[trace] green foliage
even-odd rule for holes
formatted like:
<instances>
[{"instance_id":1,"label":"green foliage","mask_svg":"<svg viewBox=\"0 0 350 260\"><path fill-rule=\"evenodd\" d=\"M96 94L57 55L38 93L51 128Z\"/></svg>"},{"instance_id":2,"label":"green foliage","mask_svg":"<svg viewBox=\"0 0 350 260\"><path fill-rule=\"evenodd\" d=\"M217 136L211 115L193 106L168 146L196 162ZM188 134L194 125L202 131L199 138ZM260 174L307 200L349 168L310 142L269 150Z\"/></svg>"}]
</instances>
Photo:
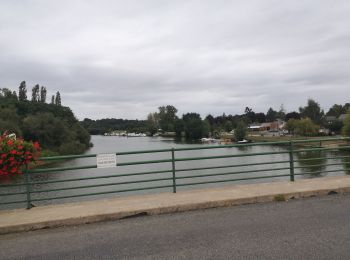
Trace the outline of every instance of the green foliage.
<instances>
[{"instance_id":1,"label":"green foliage","mask_svg":"<svg viewBox=\"0 0 350 260\"><path fill-rule=\"evenodd\" d=\"M321 124L324 114L323 110L321 110L320 106L317 102L312 99L309 99L308 102L307 106L299 108L300 114L302 118L310 118L313 122L317 124Z\"/></svg>"},{"instance_id":2,"label":"green foliage","mask_svg":"<svg viewBox=\"0 0 350 260\"><path fill-rule=\"evenodd\" d=\"M350 108L347 113L344 121L344 125L342 129L342 131L343 135L348 136L350 136Z\"/></svg>"},{"instance_id":3,"label":"green foliage","mask_svg":"<svg viewBox=\"0 0 350 260\"><path fill-rule=\"evenodd\" d=\"M159 125L163 132L173 132L174 130L174 125L177 118L176 114L178 110L173 106L169 105L165 106L162 106L158 108L159 110L158 114L159 120Z\"/></svg>"},{"instance_id":4,"label":"green foliage","mask_svg":"<svg viewBox=\"0 0 350 260\"><path fill-rule=\"evenodd\" d=\"M159 118L158 113L149 113L147 119L147 130L150 134L152 136L158 131L159 125Z\"/></svg>"},{"instance_id":5,"label":"green foliage","mask_svg":"<svg viewBox=\"0 0 350 260\"><path fill-rule=\"evenodd\" d=\"M350 103L346 103L343 107L343 105L335 104L330 108L326 115L329 116L335 116L337 119L340 115L345 114L346 114L348 109L350 108Z\"/></svg>"},{"instance_id":6,"label":"green foliage","mask_svg":"<svg viewBox=\"0 0 350 260\"><path fill-rule=\"evenodd\" d=\"M296 134L303 136L314 136L318 135L318 131L320 127L314 123L313 122L310 118L303 118L305 119L297 120L296 121L296 126L295 130Z\"/></svg>"},{"instance_id":7,"label":"green foliage","mask_svg":"<svg viewBox=\"0 0 350 260\"><path fill-rule=\"evenodd\" d=\"M92 135L101 134L115 130L122 130L130 132L144 132L148 131L147 121L143 120L135 120L117 119L111 118L96 120L85 118L81 123L84 128Z\"/></svg>"},{"instance_id":8,"label":"green foliage","mask_svg":"<svg viewBox=\"0 0 350 260\"><path fill-rule=\"evenodd\" d=\"M0 132L14 132L18 136L23 136L25 140L35 141L39 141L44 149L48 149L54 153L66 154L81 153L89 147L90 141L90 135L77 120L70 108L45 103L46 97L46 88L42 87L40 91L38 84L33 88L32 97L33 101L26 101L26 88L24 80L20 85L19 92L20 100L14 97L14 93L6 89L1 92L0 99Z\"/></svg>"},{"instance_id":9,"label":"green foliage","mask_svg":"<svg viewBox=\"0 0 350 260\"><path fill-rule=\"evenodd\" d=\"M174 125L174 130L175 132L177 137L181 137L184 130L184 124L183 120L179 119L176 119Z\"/></svg>"},{"instance_id":10,"label":"green foliage","mask_svg":"<svg viewBox=\"0 0 350 260\"><path fill-rule=\"evenodd\" d=\"M19 89L19 93L18 97L19 101L27 101L27 95L26 82L24 81L23 80L20 84Z\"/></svg>"},{"instance_id":11,"label":"green foliage","mask_svg":"<svg viewBox=\"0 0 350 260\"><path fill-rule=\"evenodd\" d=\"M40 88L38 84L36 85L32 88L32 97L31 101L34 102L36 102L40 100L40 93L39 95Z\"/></svg>"},{"instance_id":12,"label":"green foliage","mask_svg":"<svg viewBox=\"0 0 350 260\"><path fill-rule=\"evenodd\" d=\"M298 122L301 121L293 118L292 118L290 119L289 119L285 126L285 129L288 130L289 133L294 135L296 130L298 126Z\"/></svg>"},{"instance_id":13,"label":"green foliage","mask_svg":"<svg viewBox=\"0 0 350 260\"><path fill-rule=\"evenodd\" d=\"M46 98L47 92L46 88L42 86L40 90L40 102L44 103L46 102Z\"/></svg>"},{"instance_id":14,"label":"green foliage","mask_svg":"<svg viewBox=\"0 0 350 260\"><path fill-rule=\"evenodd\" d=\"M234 132L234 136L236 141L240 141L246 138L247 134L247 128L246 124L242 121L238 122L237 126Z\"/></svg>"},{"instance_id":15,"label":"green foliage","mask_svg":"<svg viewBox=\"0 0 350 260\"><path fill-rule=\"evenodd\" d=\"M55 101L55 105L60 106L61 106L61 96L59 91L57 91L56 94Z\"/></svg>"},{"instance_id":16,"label":"green foliage","mask_svg":"<svg viewBox=\"0 0 350 260\"><path fill-rule=\"evenodd\" d=\"M203 122L199 114L195 113L186 113L188 114L184 114L182 119L184 124L185 137L188 139L194 140L202 138L203 136L209 134L204 132L204 130L206 130L203 126Z\"/></svg>"},{"instance_id":17,"label":"green foliage","mask_svg":"<svg viewBox=\"0 0 350 260\"><path fill-rule=\"evenodd\" d=\"M274 110L270 107L268 111L267 112L266 117L266 121L269 122L273 122L277 119L278 115L278 112Z\"/></svg>"}]
</instances>

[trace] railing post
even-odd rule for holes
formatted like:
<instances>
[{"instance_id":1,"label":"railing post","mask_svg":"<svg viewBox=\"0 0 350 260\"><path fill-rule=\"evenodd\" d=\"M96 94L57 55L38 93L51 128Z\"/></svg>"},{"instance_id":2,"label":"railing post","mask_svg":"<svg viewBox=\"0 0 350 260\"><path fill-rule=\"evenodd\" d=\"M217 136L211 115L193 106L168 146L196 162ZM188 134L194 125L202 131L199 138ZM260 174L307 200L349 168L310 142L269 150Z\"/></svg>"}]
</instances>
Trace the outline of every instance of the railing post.
<instances>
[{"instance_id":1,"label":"railing post","mask_svg":"<svg viewBox=\"0 0 350 260\"><path fill-rule=\"evenodd\" d=\"M27 202L27 207L25 208L29 209L32 208L31 200L30 187L31 189L30 184L30 172L28 170L28 165L26 164L24 173L25 175L26 192Z\"/></svg>"},{"instance_id":2,"label":"railing post","mask_svg":"<svg viewBox=\"0 0 350 260\"><path fill-rule=\"evenodd\" d=\"M289 146L289 154L290 170L290 181L294 181L294 165L293 150L293 145L292 141L290 141Z\"/></svg>"},{"instance_id":3,"label":"railing post","mask_svg":"<svg viewBox=\"0 0 350 260\"><path fill-rule=\"evenodd\" d=\"M173 147L171 151L172 157L172 169L173 185L173 193L176 193L176 177L175 172L176 174L175 163L175 152Z\"/></svg>"}]
</instances>

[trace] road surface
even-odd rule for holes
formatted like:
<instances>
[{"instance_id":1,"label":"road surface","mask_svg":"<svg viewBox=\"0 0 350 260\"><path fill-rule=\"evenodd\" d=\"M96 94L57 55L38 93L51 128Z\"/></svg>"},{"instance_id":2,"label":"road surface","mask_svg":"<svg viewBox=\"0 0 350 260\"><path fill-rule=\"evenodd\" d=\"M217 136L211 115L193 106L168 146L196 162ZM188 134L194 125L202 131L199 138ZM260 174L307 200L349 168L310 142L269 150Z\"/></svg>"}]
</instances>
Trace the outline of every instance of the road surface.
<instances>
[{"instance_id":1,"label":"road surface","mask_svg":"<svg viewBox=\"0 0 350 260\"><path fill-rule=\"evenodd\" d=\"M21 233L0 236L0 259L155 259L350 259L350 195L332 195L324 197L293 200L286 202L277 202L221 208L166 215L139 217L109 222Z\"/></svg>"}]
</instances>

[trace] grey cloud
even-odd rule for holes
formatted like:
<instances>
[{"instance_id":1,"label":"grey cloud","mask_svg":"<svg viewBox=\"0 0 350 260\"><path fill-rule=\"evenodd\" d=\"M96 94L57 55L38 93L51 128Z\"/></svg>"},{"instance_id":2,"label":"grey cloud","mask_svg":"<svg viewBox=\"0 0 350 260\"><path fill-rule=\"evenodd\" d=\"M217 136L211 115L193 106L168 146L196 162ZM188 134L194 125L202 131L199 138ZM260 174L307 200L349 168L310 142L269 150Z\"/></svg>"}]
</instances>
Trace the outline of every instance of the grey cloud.
<instances>
[{"instance_id":1,"label":"grey cloud","mask_svg":"<svg viewBox=\"0 0 350 260\"><path fill-rule=\"evenodd\" d=\"M326 109L334 103L348 103L348 83L350 79L347 69L350 64L350 3L345 0L335 1L317 0L299 1L258 0L248 1L105 1L0 1L0 87L17 87L22 79L30 86L39 83L47 87L52 93L59 89L62 95L63 104L71 107L79 118L123 117L130 118L144 118L162 104L174 104L180 113L197 112L203 114L242 113L246 105L257 111L266 111L271 106L277 110L282 102L287 110L294 110L306 103L307 97L315 98Z\"/></svg>"}]
</instances>

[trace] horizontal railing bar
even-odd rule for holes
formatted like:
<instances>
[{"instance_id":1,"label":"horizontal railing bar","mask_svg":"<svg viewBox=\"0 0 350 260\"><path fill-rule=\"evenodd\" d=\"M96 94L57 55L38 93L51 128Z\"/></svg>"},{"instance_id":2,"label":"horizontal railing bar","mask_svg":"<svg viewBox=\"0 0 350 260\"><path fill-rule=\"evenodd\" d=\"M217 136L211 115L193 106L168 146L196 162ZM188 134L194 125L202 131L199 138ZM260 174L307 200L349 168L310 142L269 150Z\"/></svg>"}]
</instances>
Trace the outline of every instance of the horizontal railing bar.
<instances>
[{"instance_id":1,"label":"horizontal railing bar","mask_svg":"<svg viewBox=\"0 0 350 260\"><path fill-rule=\"evenodd\" d=\"M273 145L288 144L291 142L287 141L278 141L276 142L258 142L254 143L236 144L223 145L203 146L186 147L182 148L174 148L174 151L184 151L197 150L216 149L228 148L241 147L246 147L264 145Z\"/></svg>"},{"instance_id":2,"label":"horizontal railing bar","mask_svg":"<svg viewBox=\"0 0 350 260\"><path fill-rule=\"evenodd\" d=\"M44 161L59 160L72 159L87 158L96 157L96 154L89 154L85 155L71 155L57 156L41 157L40 156L39 160Z\"/></svg>"},{"instance_id":3,"label":"horizontal railing bar","mask_svg":"<svg viewBox=\"0 0 350 260\"><path fill-rule=\"evenodd\" d=\"M163 163L172 162L172 160L170 159L164 159L162 160L155 160L141 161L127 162L121 163L117 163L117 166L122 166L133 165L146 164L150 164Z\"/></svg>"},{"instance_id":4,"label":"horizontal railing bar","mask_svg":"<svg viewBox=\"0 0 350 260\"><path fill-rule=\"evenodd\" d=\"M97 165L88 165L86 166L82 166L70 167L66 167L48 168L45 169L45 168L30 170L27 171L30 173L44 173L60 171L74 170L85 169L97 168Z\"/></svg>"},{"instance_id":5,"label":"horizontal railing bar","mask_svg":"<svg viewBox=\"0 0 350 260\"><path fill-rule=\"evenodd\" d=\"M315 142L332 141L349 141L350 139L349 137L341 137L339 138L326 138L312 139L300 140L296 139L292 140L292 143L298 143Z\"/></svg>"},{"instance_id":6,"label":"horizontal railing bar","mask_svg":"<svg viewBox=\"0 0 350 260\"><path fill-rule=\"evenodd\" d=\"M185 161L202 160L213 159L230 158L239 157L258 156L262 155L281 154L286 154L290 152L288 151L278 151L280 152L275 152L257 153L242 154L226 155L212 156L198 157L180 158L175 159L175 161Z\"/></svg>"},{"instance_id":7,"label":"horizontal railing bar","mask_svg":"<svg viewBox=\"0 0 350 260\"><path fill-rule=\"evenodd\" d=\"M28 193L26 192L16 192L14 193L10 193L2 194L4 193L0 194L0 196L6 196L21 195Z\"/></svg>"},{"instance_id":8,"label":"horizontal railing bar","mask_svg":"<svg viewBox=\"0 0 350 260\"><path fill-rule=\"evenodd\" d=\"M19 200L17 201L4 202L0 202L0 205L17 204L18 203L25 203L28 201L24 200Z\"/></svg>"},{"instance_id":9,"label":"horizontal railing bar","mask_svg":"<svg viewBox=\"0 0 350 260\"><path fill-rule=\"evenodd\" d=\"M163 149L147 150L131 151L127 152L129 151L123 152L116 152L117 157L119 155L124 155L137 154L154 153L170 152L171 150L171 148L166 148L168 149Z\"/></svg>"},{"instance_id":10,"label":"horizontal railing bar","mask_svg":"<svg viewBox=\"0 0 350 260\"><path fill-rule=\"evenodd\" d=\"M349 164L350 166L350 162L346 163L340 163L324 164L314 164L312 165L298 166L293 167L296 169L301 168L316 167L321 167L334 166L338 165Z\"/></svg>"},{"instance_id":11,"label":"horizontal railing bar","mask_svg":"<svg viewBox=\"0 0 350 260\"><path fill-rule=\"evenodd\" d=\"M310 175L322 173L331 172L336 172L347 171L344 169L337 169L335 170L329 170L319 171L313 172L297 173L293 174L296 175L305 175L310 174Z\"/></svg>"},{"instance_id":12,"label":"horizontal railing bar","mask_svg":"<svg viewBox=\"0 0 350 260\"><path fill-rule=\"evenodd\" d=\"M5 188L11 187L26 186L26 184L24 183L20 183L16 184L0 184L0 189Z\"/></svg>"},{"instance_id":13,"label":"horizontal railing bar","mask_svg":"<svg viewBox=\"0 0 350 260\"><path fill-rule=\"evenodd\" d=\"M67 179L60 180L46 181L34 182L30 182L30 184L43 184L58 183L74 181L80 181L87 180L100 179L111 178L126 177L131 176L146 175L164 173L168 173L173 172L170 170L164 170L160 171L156 171L142 172L132 173L113 175L107 175L90 177L86 177Z\"/></svg>"},{"instance_id":14,"label":"horizontal railing bar","mask_svg":"<svg viewBox=\"0 0 350 260\"><path fill-rule=\"evenodd\" d=\"M309 161L316 160L320 160L335 159L333 160L340 159L344 159L349 158L350 160L350 155L348 156L343 156L327 157L317 157L313 158L299 159L294 160L294 162Z\"/></svg>"},{"instance_id":15,"label":"horizontal railing bar","mask_svg":"<svg viewBox=\"0 0 350 260\"><path fill-rule=\"evenodd\" d=\"M141 180L135 181L129 181L123 182L109 183L103 184L87 185L79 186L63 188L54 189L44 190L39 190L31 191L31 193L54 192L52 191L62 191L76 189L93 188L97 187L112 186L122 185L129 184L141 183L152 182L170 180L174 179L172 178L160 178L158 179Z\"/></svg>"},{"instance_id":16,"label":"horizontal railing bar","mask_svg":"<svg viewBox=\"0 0 350 260\"><path fill-rule=\"evenodd\" d=\"M176 177L176 179L180 179L197 178L202 177L219 176L227 175L242 174L246 173L261 172L271 171L284 170L288 170L291 168L287 167L282 167L284 168L274 168L270 169L254 170L245 171L231 172L220 173L206 174L197 175L183 176Z\"/></svg>"},{"instance_id":17,"label":"horizontal railing bar","mask_svg":"<svg viewBox=\"0 0 350 260\"><path fill-rule=\"evenodd\" d=\"M211 181L195 182L189 183L177 184L177 186L185 186L196 185L207 184L216 183L229 182L245 180L260 179L268 178L283 177L288 177L291 175L289 174L286 174L282 175L278 175L262 176L251 178L247 178L231 179L221 180Z\"/></svg>"},{"instance_id":18,"label":"horizontal railing bar","mask_svg":"<svg viewBox=\"0 0 350 260\"><path fill-rule=\"evenodd\" d=\"M202 167L192 168L180 169L176 169L176 172L187 171L203 170L214 169L226 168L237 167L252 166L261 165L274 164L285 163L289 163L289 161L275 161L273 162L266 162L258 163L242 164L238 164L222 166L218 166Z\"/></svg>"},{"instance_id":19,"label":"horizontal railing bar","mask_svg":"<svg viewBox=\"0 0 350 260\"><path fill-rule=\"evenodd\" d=\"M318 148L311 148L303 149L293 150L293 153L305 152L322 151L338 151L342 149L350 149L350 146L343 146L341 147L334 147Z\"/></svg>"},{"instance_id":20,"label":"horizontal railing bar","mask_svg":"<svg viewBox=\"0 0 350 260\"><path fill-rule=\"evenodd\" d=\"M135 189L127 189L114 191L98 192L87 194L70 195L66 196L53 197L36 199L32 199L31 201L43 201L48 200L63 199L70 198L87 196L91 196L107 194L117 193L133 191L149 190L154 189L165 188L174 187L171 185L162 185L164 186L159 186L147 187Z\"/></svg>"}]
</instances>

